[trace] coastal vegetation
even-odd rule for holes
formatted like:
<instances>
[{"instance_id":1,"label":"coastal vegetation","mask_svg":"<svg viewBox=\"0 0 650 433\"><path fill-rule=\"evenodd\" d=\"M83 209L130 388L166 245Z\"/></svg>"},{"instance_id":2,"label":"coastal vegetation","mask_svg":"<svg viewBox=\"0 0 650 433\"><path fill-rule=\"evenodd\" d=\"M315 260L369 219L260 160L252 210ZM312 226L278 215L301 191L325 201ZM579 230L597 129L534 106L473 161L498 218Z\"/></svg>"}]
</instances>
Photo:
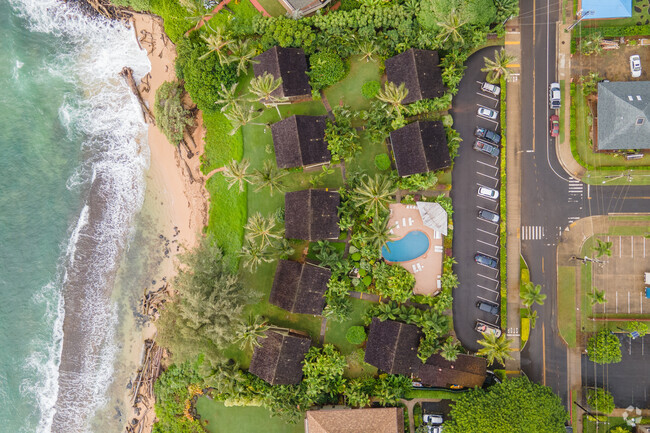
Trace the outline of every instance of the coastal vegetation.
<instances>
[{"instance_id":1,"label":"coastal vegetation","mask_svg":"<svg viewBox=\"0 0 650 433\"><path fill-rule=\"evenodd\" d=\"M158 431L193 431L197 423L187 408L196 390L207 389L211 397L227 406L264 406L272 415L296 422L311 405L344 403L350 406L393 405L412 387L409 377L376 373L376 369L363 362L364 327L374 318L415 324L424 332L417 354L424 363L435 352L452 361L464 350L450 334L451 291L458 286L450 250L453 208L440 179L449 179L448 171L399 176L386 140L391 132L415 120L442 120L452 158L456 156L460 140L448 111L464 70L464 62L473 49L485 43L487 32L502 32L502 22L518 8L511 0L439 0L372 2L343 1L341 8L298 19L261 16L248 1L232 2L216 14L193 0L116 0L120 4L162 15L166 31L177 48L176 72L179 82L167 84L156 107L165 119L163 129L172 142L176 142L187 114L176 105L181 85L202 112L206 134L202 170L206 174L221 168L205 184L211 196L206 238L197 249L186 254L173 286L178 295L167 304L158 323L160 343L170 349L173 364L156 384ZM439 293L435 296L413 295L414 276L400 265L384 262L380 250L391 238L388 206L399 199L437 202L448 212L449 231ZM331 270L323 318L290 313L267 302L278 258L312 262ZM337 190L341 197L339 212L340 242L287 240L284 236L284 192L310 188ZM295 114L328 115L325 135L332 161L318 169L281 169L276 166L270 125ZM305 357L302 380L296 385L271 385L247 371L253 351L272 328L292 329L309 335L313 345ZM381 81L385 60L411 48L439 50L444 92L441 97L404 104L408 91L403 84ZM274 92L283 83L269 74L253 77L254 56L275 46L301 48L307 56L312 99L291 103ZM351 297L352 292L377 296L382 302L371 302Z\"/></svg>"}]
</instances>

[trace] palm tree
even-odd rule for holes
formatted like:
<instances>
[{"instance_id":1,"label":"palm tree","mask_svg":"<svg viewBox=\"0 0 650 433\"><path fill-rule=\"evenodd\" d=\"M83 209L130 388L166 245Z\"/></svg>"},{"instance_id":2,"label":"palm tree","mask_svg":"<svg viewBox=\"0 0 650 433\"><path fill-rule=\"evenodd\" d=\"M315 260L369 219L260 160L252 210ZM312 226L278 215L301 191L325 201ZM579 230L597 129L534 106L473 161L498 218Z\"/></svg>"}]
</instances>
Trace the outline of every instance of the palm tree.
<instances>
[{"instance_id":1,"label":"palm tree","mask_svg":"<svg viewBox=\"0 0 650 433\"><path fill-rule=\"evenodd\" d=\"M461 351L458 342L452 340L450 341L446 341L442 346L440 354L444 359L451 362L456 361Z\"/></svg>"},{"instance_id":2,"label":"palm tree","mask_svg":"<svg viewBox=\"0 0 650 433\"><path fill-rule=\"evenodd\" d=\"M228 189L237 184L239 185L239 191L243 193L245 184L250 182L250 176L246 173L251 163L246 159L242 159L240 162L234 159L227 163L222 173L228 184Z\"/></svg>"},{"instance_id":3,"label":"palm tree","mask_svg":"<svg viewBox=\"0 0 650 433\"><path fill-rule=\"evenodd\" d=\"M246 239L252 242L259 238L259 244L261 248L264 248L271 245L274 240L280 240L283 236L283 228L277 224L277 220L273 217L263 217L261 213L257 212L247 219L248 221L245 227L246 231Z\"/></svg>"},{"instance_id":4,"label":"palm tree","mask_svg":"<svg viewBox=\"0 0 650 433\"><path fill-rule=\"evenodd\" d=\"M218 27L217 27L214 34L212 33L206 36L202 34L202 38L206 43L209 51L198 58L202 60L208 57L211 53L216 52L220 63L223 64L227 64L228 60L227 51L232 42L228 34Z\"/></svg>"},{"instance_id":5,"label":"palm tree","mask_svg":"<svg viewBox=\"0 0 650 433\"><path fill-rule=\"evenodd\" d=\"M516 56L510 55L503 48L499 51L495 51L495 59L484 57L485 67L480 70L483 72L487 72L487 81L495 83L503 76L505 80L510 77L511 73L507 66L511 63L516 60Z\"/></svg>"},{"instance_id":6,"label":"palm tree","mask_svg":"<svg viewBox=\"0 0 650 433\"><path fill-rule=\"evenodd\" d=\"M222 105L220 112L225 112L234 109L234 106L239 104L242 100L242 96L237 94L238 83L236 81L229 89L221 82L221 89L218 93L219 99L215 100L215 104Z\"/></svg>"},{"instance_id":7,"label":"palm tree","mask_svg":"<svg viewBox=\"0 0 650 433\"><path fill-rule=\"evenodd\" d=\"M377 216L383 211L387 209L396 191L396 186L392 179L384 175L377 174L372 178L367 175L362 178L359 184L353 190L353 199L357 206L365 208L366 215L373 216Z\"/></svg>"},{"instance_id":8,"label":"palm tree","mask_svg":"<svg viewBox=\"0 0 650 433\"><path fill-rule=\"evenodd\" d=\"M613 243L611 242L605 242L599 239L596 239L597 244L593 249L596 253L596 258L600 257L604 255L611 256L612 254L611 248L612 248Z\"/></svg>"},{"instance_id":9,"label":"palm tree","mask_svg":"<svg viewBox=\"0 0 650 433\"><path fill-rule=\"evenodd\" d=\"M257 50L251 46L248 40L244 39L240 39L230 44L230 55L228 59L228 63L237 63L237 75L239 76L246 73L248 69L248 65L252 63L259 63L259 61L252 59L257 55Z\"/></svg>"},{"instance_id":10,"label":"palm tree","mask_svg":"<svg viewBox=\"0 0 650 433\"><path fill-rule=\"evenodd\" d=\"M497 337L492 333L483 333L483 340L476 341L483 346L477 353L482 356L485 356L487 360L488 366L493 365L496 361L500 364L504 364L506 360L514 358L510 354L510 340L506 339L505 333L498 337Z\"/></svg>"},{"instance_id":11,"label":"palm tree","mask_svg":"<svg viewBox=\"0 0 650 433\"><path fill-rule=\"evenodd\" d=\"M531 282L527 282L522 288L520 292L520 296L525 307L529 308L536 303L540 305L543 305L547 295L541 293L541 285L535 285Z\"/></svg>"},{"instance_id":12,"label":"palm tree","mask_svg":"<svg viewBox=\"0 0 650 433\"><path fill-rule=\"evenodd\" d=\"M193 30L197 28L201 22L206 21L210 19L214 16L213 12L206 9L203 0L179 0L180 5L184 7L191 15L185 18L189 21L197 23L196 24Z\"/></svg>"},{"instance_id":13,"label":"palm tree","mask_svg":"<svg viewBox=\"0 0 650 433\"><path fill-rule=\"evenodd\" d=\"M408 90L405 86L405 83L401 83L398 87L394 82L386 82L384 88L379 91L376 97L381 101L385 102L389 104L393 107L393 110L400 114L402 114L400 110L402 102L408 94Z\"/></svg>"},{"instance_id":14,"label":"palm tree","mask_svg":"<svg viewBox=\"0 0 650 433\"><path fill-rule=\"evenodd\" d=\"M283 192L284 186L281 179L289 173L287 171L279 169L275 164L268 160L265 160L262 170L256 169L253 174L253 183L257 185L256 192L268 186L271 197L275 191Z\"/></svg>"},{"instance_id":15,"label":"palm tree","mask_svg":"<svg viewBox=\"0 0 650 433\"><path fill-rule=\"evenodd\" d=\"M265 126L267 124L253 122L256 118L260 116L260 113L256 111L252 105L248 104L236 104L231 106L230 110L224 113L224 115L231 123L233 127L229 134L234 135L240 127L250 124Z\"/></svg>"},{"instance_id":16,"label":"palm tree","mask_svg":"<svg viewBox=\"0 0 650 433\"><path fill-rule=\"evenodd\" d=\"M464 43L464 39L460 32L460 28L466 24L467 24L467 20L463 19L458 12L454 9L451 10L450 14L444 17L443 21L437 23L437 25L443 29L440 37L444 37L443 43L447 41L450 37L454 43L462 44Z\"/></svg>"},{"instance_id":17,"label":"palm tree","mask_svg":"<svg viewBox=\"0 0 650 433\"><path fill-rule=\"evenodd\" d=\"M587 293L588 298L589 297L591 306L592 305L599 304L603 304L607 302L607 300L605 297L605 291L594 288L592 293Z\"/></svg>"},{"instance_id":18,"label":"palm tree","mask_svg":"<svg viewBox=\"0 0 650 433\"><path fill-rule=\"evenodd\" d=\"M528 318L530 321L530 326L533 330L534 329L536 325L536 321L538 317L538 314L536 310L526 309L524 311L524 316L522 317Z\"/></svg>"},{"instance_id":19,"label":"palm tree","mask_svg":"<svg viewBox=\"0 0 650 433\"><path fill-rule=\"evenodd\" d=\"M269 327L265 318L258 315L254 316L250 314L246 322L240 322L240 326L236 333L236 342L240 342L241 349L243 350L249 347L253 348L261 346L259 339L266 338Z\"/></svg>"},{"instance_id":20,"label":"palm tree","mask_svg":"<svg viewBox=\"0 0 650 433\"><path fill-rule=\"evenodd\" d=\"M380 249L388 243L394 237L390 232L389 221L389 217L382 218L375 217L370 225L369 224L364 234L363 238L367 243L369 245L376 249Z\"/></svg>"},{"instance_id":21,"label":"palm tree","mask_svg":"<svg viewBox=\"0 0 650 433\"><path fill-rule=\"evenodd\" d=\"M289 98L276 96L271 94L282 85L282 78L275 79L273 75L267 72L262 75L254 78L250 81L249 91L261 102L266 105L274 106L276 109L280 118L282 118L278 105L283 102L286 102Z\"/></svg>"},{"instance_id":22,"label":"palm tree","mask_svg":"<svg viewBox=\"0 0 650 433\"><path fill-rule=\"evenodd\" d=\"M273 257L269 248L260 246L250 242L246 242L238 255L242 258L243 266L251 272L254 272L259 265L263 263L268 263L272 261Z\"/></svg>"},{"instance_id":23,"label":"palm tree","mask_svg":"<svg viewBox=\"0 0 650 433\"><path fill-rule=\"evenodd\" d=\"M361 59L367 62L376 60L375 58L378 53L379 48L375 42L371 40L365 40L358 44L359 54L361 54Z\"/></svg>"}]
</instances>

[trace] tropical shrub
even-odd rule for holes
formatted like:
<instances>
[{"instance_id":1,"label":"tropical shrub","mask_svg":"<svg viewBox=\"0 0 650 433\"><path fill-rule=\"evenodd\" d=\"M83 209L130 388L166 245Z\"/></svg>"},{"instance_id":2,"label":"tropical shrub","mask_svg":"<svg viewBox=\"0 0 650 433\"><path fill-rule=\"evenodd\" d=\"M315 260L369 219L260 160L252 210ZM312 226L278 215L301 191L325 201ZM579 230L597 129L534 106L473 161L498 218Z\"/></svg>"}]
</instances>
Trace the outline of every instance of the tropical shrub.
<instances>
[{"instance_id":1,"label":"tropical shrub","mask_svg":"<svg viewBox=\"0 0 650 433\"><path fill-rule=\"evenodd\" d=\"M325 131L325 139L328 145L328 149L331 154L331 159L333 163L338 163L343 160L349 161L355 154L361 150L358 131L352 126L352 120L355 118L349 106L337 106L332 109L332 113L335 119L334 123L328 119Z\"/></svg>"},{"instance_id":2,"label":"tropical shrub","mask_svg":"<svg viewBox=\"0 0 650 433\"><path fill-rule=\"evenodd\" d=\"M309 60L310 68L309 73L311 85L313 89L321 89L336 83L344 78L347 72L345 62L335 52L328 50L324 50L311 55Z\"/></svg>"},{"instance_id":3,"label":"tropical shrub","mask_svg":"<svg viewBox=\"0 0 650 433\"><path fill-rule=\"evenodd\" d=\"M381 88L380 82L376 80L370 80L365 82L362 86L361 92L363 96L367 99L371 99L375 97Z\"/></svg>"},{"instance_id":4,"label":"tropical shrub","mask_svg":"<svg viewBox=\"0 0 650 433\"><path fill-rule=\"evenodd\" d=\"M387 170L391 168L391 163L389 155L385 153L381 153L381 154L376 155L374 160L376 168L381 171Z\"/></svg>"},{"instance_id":5,"label":"tropical shrub","mask_svg":"<svg viewBox=\"0 0 650 433\"><path fill-rule=\"evenodd\" d=\"M362 344L366 340L367 336L364 327L360 326L353 326L348 329L346 334L346 338L349 343L357 345Z\"/></svg>"},{"instance_id":6,"label":"tropical shrub","mask_svg":"<svg viewBox=\"0 0 650 433\"><path fill-rule=\"evenodd\" d=\"M168 139L170 143L175 145L179 143L183 138L185 127L194 124L190 111L184 107L181 100L182 92L182 88L178 82L173 82L164 82L158 89L156 93L154 107L154 113L157 124Z\"/></svg>"},{"instance_id":7,"label":"tropical shrub","mask_svg":"<svg viewBox=\"0 0 650 433\"><path fill-rule=\"evenodd\" d=\"M607 329L603 329L588 340L587 349L588 356L591 361L600 364L618 363L622 360L622 356L620 347L621 345L620 341L617 336L613 334Z\"/></svg>"},{"instance_id":8,"label":"tropical shrub","mask_svg":"<svg viewBox=\"0 0 650 433\"><path fill-rule=\"evenodd\" d=\"M202 390L203 380L198 371L197 364L188 362L180 364L173 364L159 377L154 386L156 398L155 411L158 420L153 429L154 433L174 432L183 433L197 433L202 431L202 427L199 421L185 416L186 404L192 396L190 392L190 386Z\"/></svg>"},{"instance_id":9,"label":"tropical shrub","mask_svg":"<svg viewBox=\"0 0 650 433\"><path fill-rule=\"evenodd\" d=\"M632 322L628 322L625 326L625 329L630 332L630 333L635 331L638 332L641 337L645 336L648 332L648 325L645 323L637 321L630 321Z\"/></svg>"},{"instance_id":10,"label":"tropical shrub","mask_svg":"<svg viewBox=\"0 0 650 433\"><path fill-rule=\"evenodd\" d=\"M615 406L613 396L608 391L601 388L597 388L593 389L588 389L587 394L587 403L596 411L605 414L610 414L614 410Z\"/></svg>"}]
</instances>

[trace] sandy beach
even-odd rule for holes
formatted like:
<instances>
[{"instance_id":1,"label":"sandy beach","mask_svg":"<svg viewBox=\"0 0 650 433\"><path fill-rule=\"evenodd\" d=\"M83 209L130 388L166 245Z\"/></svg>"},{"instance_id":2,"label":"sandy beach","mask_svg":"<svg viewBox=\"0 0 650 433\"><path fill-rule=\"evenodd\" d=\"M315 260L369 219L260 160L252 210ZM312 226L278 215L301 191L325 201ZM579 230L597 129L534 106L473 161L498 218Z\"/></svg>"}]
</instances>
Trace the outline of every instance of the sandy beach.
<instances>
[{"instance_id":1,"label":"sandy beach","mask_svg":"<svg viewBox=\"0 0 650 433\"><path fill-rule=\"evenodd\" d=\"M194 157L189 158L185 148L181 147L182 157L177 146L172 145L157 127L150 124L148 128L148 142L150 150L150 166L147 175L147 187L145 203L148 212L152 213L157 230L168 239L173 238L174 243L165 248L163 260L153 270L159 279L164 276L168 282L173 278L178 261L175 256L196 246L203 228L207 223L208 200L209 196L204 186L204 177L200 171L200 156L203 152L205 131L199 114L192 137L197 147L187 141ZM142 97L153 112L156 91L163 82L175 80L174 62L176 55L175 47L163 32L162 19L146 14L134 14L132 25L135 35L142 49L146 50L151 64L151 72L144 77L136 77ZM154 338L156 331L154 324L150 322L143 329L141 337L134 341L127 364L139 366L142 361L144 340ZM143 432L151 432L155 418L153 407L147 411L140 404L139 416L135 410L130 411L125 418L127 422L145 415ZM130 399L130 391L126 391L125 399Z\"/></svg>"}]
</instances>

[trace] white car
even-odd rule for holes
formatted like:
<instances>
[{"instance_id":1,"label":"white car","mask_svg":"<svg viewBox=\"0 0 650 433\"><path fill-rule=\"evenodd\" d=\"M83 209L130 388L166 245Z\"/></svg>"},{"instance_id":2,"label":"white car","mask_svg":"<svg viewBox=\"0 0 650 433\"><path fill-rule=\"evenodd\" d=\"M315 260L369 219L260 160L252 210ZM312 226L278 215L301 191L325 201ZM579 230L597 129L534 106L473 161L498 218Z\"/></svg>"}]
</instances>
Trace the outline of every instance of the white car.
<instances>
[{"instance_id":1,"label":"white car","mask_svg":"<svg viewBox=\"0 0 650 433\"><path fill-rule=\"evenodd\" d=\"M633 78L637 78L641 76L642 70L640 59L640 55L632 55L629 60L630 64L631 74Z\"/></svg>"},{"instance_id":2,"label":"white car","mask_svg":"<svg viewBox=\"0 0 650 433\"><path fill-rule=\"evenodd\" d=\"M549 101L550 109L559 109L561 105L561 92L559 83L555 82L550 84L549 89Z\"/></svg>"},{"instance_id":3,"label":"white car","mask_svg":"<svg viewBox=\"0 0 650 433\"><path fill-rule=\"evenodd\" d=\"M500 86L486 82L482 82L484 83L481 83L481 90L485 92L490 93L495 96L499 96L500 92Z\"/></svg>"},{"instance_id":4,"label":"white car","mask_svg":"<svg viewBox=\"0 0 650 433\"><path fill-rule=\"evenodd\" d=\"M493 120L495 120L496 119L498 115L498 111L484 107L479 107L477 112L478 116Z\"/></svg>"},{"instance_id":5,"label":"white car","mask_svg":"<svg viewBox=\"0 0 650 433\"><path fill-rule=\"evenodd\" d=\"M500 193L496 190L488 187L480 186L478 189L478 195L484 197L492 199L494 199L498 198L499 194Z\"/></svg>"}]
</instances>

